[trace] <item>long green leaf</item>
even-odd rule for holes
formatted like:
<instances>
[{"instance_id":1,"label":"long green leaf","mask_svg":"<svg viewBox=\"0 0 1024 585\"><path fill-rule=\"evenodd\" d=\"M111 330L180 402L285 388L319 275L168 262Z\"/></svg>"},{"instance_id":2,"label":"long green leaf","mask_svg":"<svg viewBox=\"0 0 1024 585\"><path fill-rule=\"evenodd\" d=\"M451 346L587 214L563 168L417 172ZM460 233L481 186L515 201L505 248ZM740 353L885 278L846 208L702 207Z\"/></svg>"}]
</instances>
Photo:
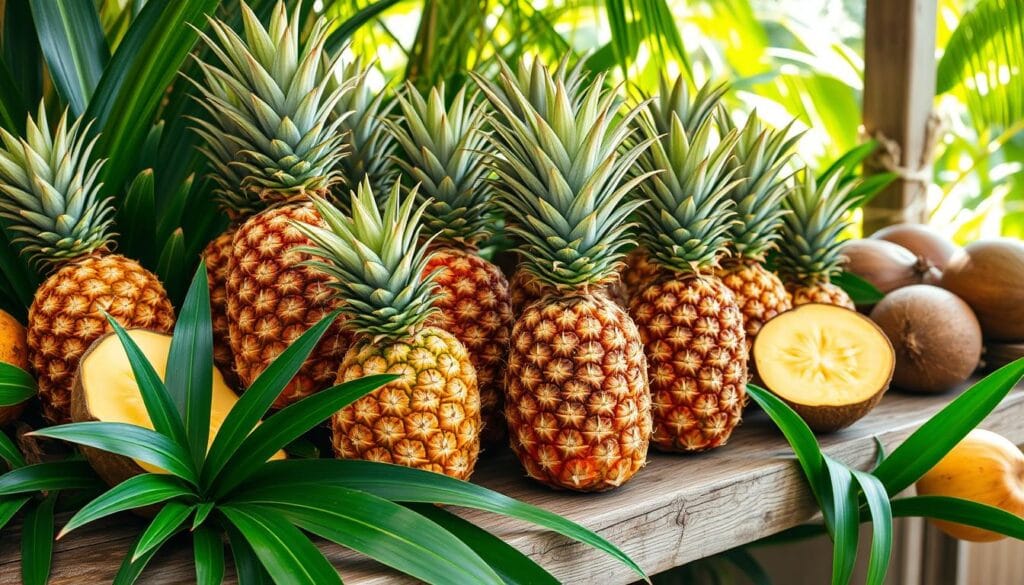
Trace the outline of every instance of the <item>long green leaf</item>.
<instances>
[{"instance_id":1,"label":"long green leaf","mask_svg":"<svg viewBox=\"0 0 1024 585\"><path fill-rule=\"evenodd\" d=\"M208 525L203 525L193 531L193 548L196 570L196 585L219 585L223 582L225 570L224 548L220 532Z\"/></svg>"},{"instance_id":2,"label":"long green leaf","mask_svg":"<svg viewBox=\"0 0 1024 585\"><path fill-rule=\"evenodd\" d=\"M31 496L8 496L4 497L0 497L0 530L2 530L7 524L22 507L31 500Z\"/></svg>"},{"instance_id":3,"label":"long green leaf","mask_svg":"<svg viewBox=\"0 0 1024 585\"><path fill-rule=\"evenodd\" d=\"M68 461L46 462L20 467L0 476L0 495L24 494L42 491L49 491L71 489L89 489L98 487L102 484L91 468L84 460L69 460Z\"/></svg>"},{"instance_id":4,"label":"long green leaf","mask_svg":"<svg viewBox=\"0 0 1024 585\"><path fill-rule=\"evenodd\" d=\"M174 229L167 239L159 255L155 271L160 281L167 284L169 298L178 299L183 287L187 264L185 236L181 227Z\"/></svg>"},{"instance_id":5,"label":"long green leaf","mask_svg":"<svg viewBox=\"0 0 1024 585\"><path fill-rule=\"evenodd\" d=\"M235 567L239 583L249 585L275 585L251 546L242 534L232 525L228 522L225 527L228 535Z\"/></svg>"},{"instance_id":6,"label":"long green leaf","mask_svg":"<svg viewBox=\"0 0 1024 585\"><path fill-rule=\"evenodd\" d=\"M996 507L962 499L942 496L917 496L892 500L892 514L897 517L924 517L967 525L998 533L1020 540L1024 540L1024 518Z\"/></svg>"},{"instance_id":7,"label":"long green leaf","mask_svg":"<svg viewBox=\"0 0 1024 585\"><path fill-rule=\"evenodd\" d=\"M430 583L460 582L469 583L500 583L501 579L471 548L430 520L398 504L366 493L337 486L320 486L297 492L285 481L278 489L264 488L259 496L230 501L230 505L241 504L275 511L297 526L311 533L357 551L420 580Z\"/></svg>"},{"instance_id":8,"label":"long green leaf","mask_svg":"<svg viewBox=\"0 0 1024 585\"><path fill-rule=\"evenodd\" d=\"M277 397L299 370L320 339L338 316L338 312L332 312L294 341L266 368L241 397L225 418L208 453L202 472L203 486L209 486L212 479L216 477L269 409Z\"/></svg>"},{"instance_id":9,"label":"long green leaf","mask_svg":"<svg viewBox=\"0 0 1024 585\"><path fill-rule=\"evenodd\" d=\"M107 314L106 318L118 337L125 351L145 406L155 431L161 434L183 448L188 444L183 422L166 387L145 355L127 332L111 315Z\"/></svg>"},{"instance_id":10,"label":"long green leaf","mask_svg":"<svg viewBox=\"0 0 1024 585\"><path fill-rule=\"evenodd\" d=\"M892 514L890 501L883 484L873 475L857 470L851 470L854 478L860 486L865 498L871 518L872 526L872 540L866 585L883 585L892 554L893 534Z\"/></svg>"},{"instance_id":11,"label":"long green leaf","mask_svg":"<svg viewBox=\"0 0 1024 585\"><path fill-rule=\"evenodd\" d=\"M206 267L202 261L190 287L176 324L167 363L166 387L184 421L190 449L194 458L196 470L202 468L208 446L213 377L213 343L211 309Z\"/></svg>"},{"instance_id":12,"label":"long green leaf","mask_svg":"<svg viewBox=\"0 0 1024 585\"><path fill-rule=\"evenodd\" d=\"M67 424L34 431L33 435L62 440L99 449L145 462L173 474L190 483L196 483L197 476L192 460L187 450L164 435L148 429L127 423L85 422Z\"/></svg>"},{"instance_id":13,"label":"long green leaf","mask_svg":"<svg viewBox=\"0 0 1024 585\"><path fill-rule=\"evenodd\" d=\"M179 530L193 510L195 506L179 501L170 501L165 503L139 539L132 554L132 562L136 562L164 542L168 538Z\"/></svg>"},{"instance_id":14,"label":"long green leaf","mask_svg":"<svg viewBox=\"0 0 1024 585\"><path fill-rule=\"evenodd\" d=\"M1008 364L979 381L926 422L889 455L874 471L874 475L881 480L890 496L894 496L916 481L940 460L973 429L981 423L1024 376L1024 357Z\"/></svg>"},{"instance_id":15,"label":"long green leaf","mask_svg":"<svg viewBox=\"0 0 1024 585\"><path fill-rule=\"evenodd\" d=\"M77 0L30 0L33 18L40 44L57 91L68 104L74 116L78 116L85 112L109 58L109 51L94 3Z\"/></svg>"},{"instance_id":16,"label":"long green leaf","mask_svg":"<svg viewBox=\"0 0 1024 585\"><path fill-rule=\"evenodd\" d=\"M366 492L391 501L454 505L484 510L533 523L604 552L630 568L642 578L646 578L645 573L632 559L604 538L580 525L544 509L524 503L483 487L435 473L401 466L366 461L321 459L317 460L288 460L271 462L262 467L238 492L237 498L256 496L263 485L279 486L281 478L292 478L297 490L304 485L335 485Z\"/></svg>"},{"instance_id":17,"label":"long green leaf","mask_svg":"<svg viewBox=\"0 0 1024 585\"><path fill-rule=\"evenodd\" d=\"M131 24L99 82L87 113L103 127L98 150L111 161L102 169L102 181L115 192L138 170L133 163L135 153L140 151L161 100L198 37L194 26L202 29L205 25L205 15L213 13L220 0L177 0L173 2L148 2Z\"/></svg>"},{"instance_id":18,"label":"long green leaf","mask_svg":"<svg viewBox=\"0 0 1024 585\"><path fill-rule=\"evenodd\" d=\"M36 395L37 388L35 379L27 372L13 365L0 361L0 406L13 405L19 404Z\"/></svg>"},{"instance_id":19,"label":"long green leaf","mask_svg":"<svg viewBox=\"0 0 1024 585\"><path fill-rule=\"evenodd\" d=\"M0 127L16 135L22 135L24 131L25 115L28 109L5 60L0 56Z\"/></svg>"},{"instance_id":20,"label":"long green leaf","mask_svg":"<svg viewBox=\"0 0 1024 585\"><path fill-rule=\"evenodd\" d=\"M173 534L167 536L165 541L158 546L151 548L149 552L133 561L134 553L141 539L135 541L125 557L113 581L113 585L133 585L141 575L145 568L166 541L170 539Z\"/></svg>"},{"instance_id":21,"label":"long green leaf","mask_svg":"<svg viewBox=\"0 0 1024 585\"><path fill-rule=\"evenodd\" d=\"M325 44L328 51L333 54L340 50L353 33L391 7L397 4L399 0L377 0L358 10L331 32Z\"/></svg>"},{"instance_id":22,"label":"long green leaf","mask_svg":"<svg viewBox=\"0 0 1024 585\"><path fill-rule=\"evenodd\" d=\"M879 302L885 296L874 285L862 278L850 272L842 272L830 278L832 282L844 290L857 305L871 305Z\"/></svg>"},{"instance_id":23,"label":"long green leaf","mask_svg":"<svg viewBox=\"0 0 1024 585\"><path fill-rule=\"evenodd\" d=\"M54 507L58 496L55 492L50 494L40 502L29 507L26 512L22 532L21 544L22 562L22 585L45 585L49 577L53 549L54 531Z\"/></svg>"},{"instance_id":24,"label":"long green leaf","mask_svg":"<svg viewBox=\"0 0 1024 585\"><path fill-rule=\"evenodd\" d=\"M225 466L215 482L215 497L226 496L231 490L243 482L278 451L310 430L343 408L376 389L396 379L397 375L387 374L369 376L348 382L314 394L281 410L267 419L248 436L239 448L237 453Z\"/></svg>"},{"instance_id":25,"label":"long green leaf","mask_svg":"<svg viewBox=\"0 0 1024 585\"><path fill-rule=\"evenodd\" d=\"M84 525L119 512L135 509L167 501L175 498L190 497L195 494L178 479L167 475L147 473L135 476L119 484L91 501L75 514L62 529L58 537L59 538Z\"/></svg>"},{"instance_id":26,"label":"long green leaf","mask_svg":"<svg viewBox=\"0 0 1024 585\"><path fill-rule=\"evenodd\" d=\"M437 506L426 504L407 504L409 508L428 518L465 543L478 555L508 584L555 585L559 581L529 557L489 532L462 518Z\"/></svg>"},{"instance_id":27,"label":"long green leaf","mask_svg":"<svg viewBox=\"0 0 1024 585\"><path fill-rule=\"evenodd\" d=\"M26 465L23 455L14 443L4 432L0 431L0 459L4 460L11 469Z\"/></svg>"},{"instance_id":28,"label":"long green leaf","mask_svg":"<svg viewBox=\"0 0 1024 585\"><path fill-rule=\"evenodd\" d=\"M1 69L7 69L12 84L6 87L0 82L0 96L7 90L16 91L22 99L22 107L13 110L19 119L16 126L7 129L13 133L21 135L24 128L24 113L29 110L23 104L36 104L42 99L42 67L43 59L31 12L29 0L5 0L4 5L3 28L1 36L3 43L3 53L0 57L0 62L5 64ZM0 124L2 124L4 106L0 104ZM0 97L0 102L4 101L4 97Z\"/></svg>"},{"instance_id":29,"label":"long green leaf","mask_svg":"<svg viewBox=\"0 0 1024 585\"><path fill-rule=\"evenodd\" d=\"M825 455L824 460L829 473L831 493L834 513L833 534L833 562L832 585L846 585L850 582L856 561L860 521L856 494L850 469Z\"/></svg>"},{"instance_id":30,"label":"long green leaf","mask_svg":"<svg viewBox=\"0 0 1024 585\"><path fill-rule=\"evenodd\" d=\"M324 585L332 583L341 584L341 578L333 567L310 540L278 514L255 506L227 505L219 508L220 512L241 532L264 567L278 585Z\"/></svg>"},{"instance_id":31,"label":"long green leaf","mask_svg":"<svg viewBox=\"0 0 1024 585\"><path fill-rule=\"evenodd\" d=\"M117 224L120 235L119 240L120 252L138 260L145 266L151 266L155 256L154 247L157 240L154 227L154 218L158 218L156 210L154 172L152 168L146 168L135 176L129 185L123 200L117 211Z\"/></svg>"}]
</instances>

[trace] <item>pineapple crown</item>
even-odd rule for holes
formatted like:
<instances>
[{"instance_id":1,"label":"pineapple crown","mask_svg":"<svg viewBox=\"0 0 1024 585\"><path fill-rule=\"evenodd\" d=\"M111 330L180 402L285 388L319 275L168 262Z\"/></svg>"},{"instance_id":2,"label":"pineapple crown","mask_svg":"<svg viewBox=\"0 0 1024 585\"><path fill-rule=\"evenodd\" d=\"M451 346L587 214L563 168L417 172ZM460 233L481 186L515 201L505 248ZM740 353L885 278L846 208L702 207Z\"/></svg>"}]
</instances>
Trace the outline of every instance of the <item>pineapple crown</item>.
<instances>
[{"instance_id":1,"label":"pineapple crown","mask_svg":"<svg viewBox=\"0 0 1024 585\"><path fill-rule=\"evenodd\" d=\"M323 228L299 222L294 223L315 245L302 250L323 259L307 263L335 279L332 285L345 301L341 310L348 316L347 325L357 332L371 336L374 341L402 337L419 327L435 310L434 273L423 276L430 257L425 246L419 245L420 221L428 202L421 203L416 208L416 188L412 189L402 201L399 183L394 184L382 213L366 178L352 196L350 215L345 214L322 197L312 196L312 201L327 227Z\"/></svg>"},{"instance_id":2,"label":"pineapple crown","mask_svg":"<svg viewBox=\"0 0 1024 585\"><path fill-rule=\"evenodd\" d=\"M730 232L733 250L740 255L759 260L776 245L783 219L787 212L781 205L782 198L786 197L788 176L783 174L792 156L791 151L803 133L790 134L795 120L779 130L764 128L755 110L747 119L739 134L735 149L736 157L734 162L737 172L735 176L743 181L730 195L735 203L739 221L734 224ZM723 130L735 130L734 122L723 112L718 123Z\"/></svg>"},{"instance_id":3,"label":"pineapple crown","mask_svg":"<svg viewBox=\"0 0 1024 585\"><path fill-rule=\"evenodd\" d=\"M721 138L713 148L709 146L713 125L707 117L691 135L686 128L682 118L674 112L670 114L666 132L661 132L657 127L656 118L664 109L663 101L675 99L669 94L650 102L640 124L643 134L653 139L652 146L639 160L638 171L653 174L652 179L641 184L642 190L649 202L639 208L639 239L654 261L674 271L684 273L698 273L703 269L716 267L720 256L726 249L729 230L735 221L735 213L729 195L739 181L732 178L736 170L729 168L738 132L733 131Z\"/></svg>"},{"instance_id":4,"label":"pineapple crown","mask_svg":"<svg viewBox=\"0 0 1024 585\"><path fill-rule=\"evenodd\" d=\"M407 83L405 91L398 94L397 99L403 114L402 123L387 119L387 125L405 156L394 159L413 184L419 184L419 197L433 200L424 212L424 220L428 233L437 234L440 240L471 246L490 235L493 218L488 208L493 190L491 184L485 180L484 147L487 137L483 129L487 114L484 103L472 97L467 98L466 88L462 88L454 97L449 108L445 107L445 89L443 84L431 89L426 99L411 83Z\"/></svg>"},{"instance_id":5,"label":"pineapple crown","mask_svg":"<svg viewBox=\"0 0 1024 585\"><path fill-rule=\"evenodd\" d=\"M805 168L794 186L788 189L781 205L789 212L783 219L777 264L777 269L784 279L809 285L829 281L830 277L840 272L842 263L840 233L852 224L851 219L844 219L846 213L859 200L852 194L859 181L850 181L841 186L842 173L834 173L819 184L809 169Z\"/></svg>"},{"instance_id":6,"label":"pineapple crown","mask_svg":"<svg viewBox=\"0 0 1024 585\"><path fill-rule=\"evenodd\" d=\"M565 76L555 75L535 62L527 88L504 66L497 84L474 74L475 79L495 109L492 140L495 153L486 159L498 177L494 183L500 205L506 212L510 232L520 241L518 246L524 269L542 282L561 290L586 290L614 279L624 253L622 249L632 243L627 217L644 202L627 197L628 193L648 176L628 177L632 165L648 146L649 141L626 147L631 121L639 111L635 108L620 116L617 93L604 87L604 76L599 76L574 96Z\"/></svg>"},{"instance_id":7,"label":"pineapple crown","mask_svg":"<svg viewBox=\"0 0 1024 585\"><path fill-rule=\"evenodd\" d=\"M83 118L77 118L69 127L67 110L63 113L54 133L50 132L44 105L40 103L36 120L27 117L26 138L18 138L0 127L0 216L7 220L9 229L19 234L13 241L22 246L21 252L41 271L50 272L62 263L87 255L111 244L114 209L110 198L100 199L101 184L96 179L104 161L89 161L96 138L88 139L90 124L83 125Z\"/></svg>"},{"instance_id":8,"label":"pineapple crown","mask_svg":"<svg viewBox=\"0 0 1024 585\"><path fill-rule=\"evenodd\" d=\"M351 84L351 90L345 92L334 106L335 113L341 120L339 127L347 154L339 160L336 168L339 176L338 192L345 193L354 192L366 177L374 192L382 195L389 192L397 171L391 156L395 148L394 137L387 130L384 123L394 105L393 101L385 103L386 92L373 90L369 83L369 74L372 70L372 64L363 67L361 57L344 64L342 78Z\"/></svg>"},{"instance_id":9,"label":"pineapple crown","mask_svg":"<svg viewBox=\"0 0 1024 585\"><path fill-rule=\"evenodd\" d=\"M244 39L222 21L210 18L211 35L199 31L202 39L220 62L220 66L201 61L202 81L194 81L203 97L200 101L209 114L210 121L195 120L207 145L205 150L213 165L222 203L246 202L247 208L255 198L270 204L308 193L322 193L337 179L334 167L344 155L342 137L337 130L343 119L334 115L334 108L349 88L349 84L338 84L331 73L333 62L327 68L323 66L329 23L325 18L318 18L304 43L300 41L301 3L297 3L290 19L283 1L276 4L266 29L244 0L241 4L244 32ZM216 175L232 167L238 170L220 177Z\"/></svg>"},{"instance_id":10,"label":"pineapple crown","mask_svg":"<svg viewBox=\"0 0 1024 585\"><path fill-rule=\"evenodd\" d=\"M687 80L680 74L670 83L667 77L661 76L659 80L659 90L658 99L651 100L647 108L650 120L659 134L668 134L674 125L674 119L678 118L687 134L692 135L720 109L721 100L730 87L725 83L714 85L709 81L702 86L692 98Z\"/></svg>"}]
</instances>

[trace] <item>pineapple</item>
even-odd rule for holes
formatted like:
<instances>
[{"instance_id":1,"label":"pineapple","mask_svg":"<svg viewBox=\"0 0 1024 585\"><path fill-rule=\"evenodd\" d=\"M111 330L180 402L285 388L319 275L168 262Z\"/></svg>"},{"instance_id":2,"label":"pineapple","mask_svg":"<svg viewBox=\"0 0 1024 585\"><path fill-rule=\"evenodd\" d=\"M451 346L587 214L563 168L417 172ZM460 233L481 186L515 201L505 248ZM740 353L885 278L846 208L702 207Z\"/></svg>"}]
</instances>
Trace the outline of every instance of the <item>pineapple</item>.
<instances>
[{"instance_id":1,"label":"pineapple","mask_svg":"<svg viewBox=\"0 0 1024 585\"><path fill-rule=\"evenodd\" d=\"M830 278L841 271L842 258L838 236L853 223L846 217L846 213L856 201L851 192L857 184L854 180L840 187L841 173L834 173L819 186L810 170L805 168L795 187L788 190L782 206L790 212L784 219L777 258L777 269L785 284L793 306L811 303L824 303L855 309L854 302L844 290L830 282Z\"/></svg>"},{"instance_id":2,"label":"pineapple","mask_svg":"<svg viewBox=\"0 0 1024 585\"><path fill-rule=\"evenodd\" d=\"M218 19L210 22L211 33L201 35L221 64L200 63L205 83L200 85L211 120L206 134L222 157L233 156L229 163L213 168L223 174L225 165L237 170L246 200L256 198L265 209L241 222L231 242L226 283L227 310L230 344L240 385L247 388L284 348L338 305L328 286L330 278L302 263L310 257L299 249L311 243L293 225L294 220L318 224L319 218L309 199L309 195L325 195L338 178L334 169L345 152L339 127L342 120L333 110L350 86L335 79L323 51L329 28L326 19L317 19L304 44L299 38L301 22L298 3L290 20L284 4L278 2L266 29L248 6L242 3L245 37L239 36ZM330 385L349 340L339 321L329 331L275 403L278 409ZM231 178L224 176L224 184L233 185Z\"/></svg>"},{"instance_id":3,"label":"pineapple","mask_svg":"<svg viewBox=\"0 0 1024 585\"><path fill-rule=\"evenodd\" d=\"M667 77L662 76L659 80L659 99L649 102L647 121L652 123L659 134L665 134L670 131L674 119L680 120L687 136L691 136L717 112L721 109L720 102L728 88L726 84L713 85L710 81L702 86L692 98L687 80L682 76L677 76L671 86ZM659 276L662 272L661 265L651 261L648 252L642 247L637 247L627 255L625 267L621 273L622 285L618 291L618 296L624 306L628 307L632 296ZM632 141L641 140L645 133L637 127Z\"/></svg>"},{"instance_id":4,"label":"pineapple","mask_svg":"<svg viewBox=\"0 0 1024 585\"><path fill-rule=\"evenodd\" d=\"M782 174L790 157L789 152L800 136L789 136L791 125L777 131L763 128L755 111L748 118L739 135L735 150L737 172L733 177L744 180L731 193L739 220L730 231L732 255L724 259L718 275L734 294L743 315L748 353L762 325L776 315L789 309L790 302L781 278L763 266L766 254L775 247L785 212L780 203L786 192L786 178ZM732 129L732 122L723 115L720 123L723 128Z\"/></svg>"},{"instance_id":5,"label":"pineapple","mask_svg":"<svg viewBox=\"0 0 1024 585\"><path fill-rule=\"evenodd\" d=\"M373 374L394 373L403 376L337 412L331 420L333 446L337 456L400 464L468 480L474 468L480 448L480 401L475 370L466 349L451 332L426 324L439 298L433 287L438 272L425 273L432 256L419 242L420 220L430 202L426 201L415 208L415 188L401 201L399 184L395 183L381 215L366 177L351 202L352 214L348 217L319 196L312 199L327 228L297 223L296 227L315 243L308 251L322 259L311 266L331 276L331 285L345 301L341 306L348 319L345 324L357 335L354 343L340 364L336 382L340 383Z\"/></svg>"},{"instance_id":6,"label":"pineapple","mask_svg":"<svg viewBox=\"0 0 1024 585\"><path fill-rule=\"evenodd\" d=\"M356 190L365 177L369 180L374 193L381 194L388 193L398 172L390 157L395 149L395 142L392 134L387 131L385 124L394 102L384 103L385 92L372 90L369 83L370 66L363 67L362 60L358 58L344 65L342 78L352 84L350 90L344 91L341 98L335 106L335 111L340 120L339 131L343 133L343 141L348 154L339 161L337 168L339 180L336 190L342 195L340 203L343 208L347 202L349 193Z\"/></svg>"},{"instance_id":7,"label":"pineapple","mask_svg":"<svg viewBox=\"0 0 1024 585\"><path fill-rule=\"evenodd\" d=\"M114 209L110 199L100 199L101 184L95 181L103 163L88 160L95 140L88 140L89 128L80 118L69 125L66 111L51 135L44 107L40 104L36 121L28 116L26 138L20 139L0 128L0 216L6 220L24 254L47 277L35 294L28 316L27 338L29 362L37 377L43 415L56 425L70 422L70 401L73 378L82 355L94 341L110 330L103 312L107 312L127 328L145 328L168 333L174 326L174 310L158 278L133 260L110 252Z\"/></svg>"},{"instance_id":8,"label":"pineapple","mask_svg":"<svg viewBox=\"0 0 1024 585\"><path fill-rule=\"evenodd\" d=\"M648 361L654 426L651 444L665 452L699 452L724 445L740 421L746 397L748 355L740 309L731 290L714 273L720 257L726 250L728 233L736 218L729 192L738 184L729 165L737 134L731 131L710 149L713 123L706 120L691 136L675 114L665 134L660 132L650 115L644 118L643 135L655 139L650 151L638 161L640 172L660 172L641 186L649 202L640 208L640 241L650 255L650 260L661 267L661 274L634 294L629 310L640 331Z\"/></svg>"},{"instance_id":9,"label":"pineapple","mask_svg":"<svg viewBox=\"0 0 1024 585\"><path fill-rule=\"evenodd\" d=\"M477 255L477 244L493 234L494 217L490 210L492 189L485 179L486 169L483 165L486 111L483 104L467 97L465 87L458 92L446 110L444 85L433 89L425 99L412 84L407 84L406 91L397 98L403 114L402 123L388 121L388 126L403 154L398 160L409 185L418 184L420 200L432 200L424 212L424 224L428 233L438 235L433 241L433 254L426 267L427 274L440 270L434 279L440 293L434 305L439 309L430 323L452 333L468 350L476 372L482 408L484 443L494 443L504 438L503 388L505 363L512 321L508 282L498 267Z\"/></svg>"},{"instance_id":10,"label":"pineapple","mask_svg":"<svg viewBox=\"0 0 1024 585\"><path fill-rule=\"evenodd\" d=\"M638 330L626 312L609 298L604 288L614 281L623 256L622 248L630 244L628 217L642 202L627 199L628 194L645 176L623 180L647 143L625 147L633 111L620 115L616 92L605 89L603 75L572 94L563 76L554 75L535 62L527 84L504 68L497 83L474 77L495 109L493 155L487 160L497 176L494 182L512 234L516 237L523 270L541 283L546 295L527 305L513 326L506 382L506 414L512 447L530 477L550 486L581 491L602 491L624 484L645 464L651 425L646 363Z\"/></svg>"}]
</instances>

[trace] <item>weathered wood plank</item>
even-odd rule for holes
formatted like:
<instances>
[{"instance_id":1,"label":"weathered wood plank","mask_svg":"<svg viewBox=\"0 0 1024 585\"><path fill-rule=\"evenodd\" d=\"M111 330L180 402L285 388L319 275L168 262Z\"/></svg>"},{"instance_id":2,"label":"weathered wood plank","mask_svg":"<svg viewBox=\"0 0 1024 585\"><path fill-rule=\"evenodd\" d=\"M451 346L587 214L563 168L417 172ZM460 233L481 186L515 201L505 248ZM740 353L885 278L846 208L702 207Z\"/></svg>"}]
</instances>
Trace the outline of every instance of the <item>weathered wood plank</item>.
<instances>
[{"instance_id":1,"label":"weathered wood plank","mask_svg":"<svg viewBox=\"0 0 1024 585\"><path fill-rule=\"evenodd\" d=\"M474 481L525 501L553 510L595 530L623 549L652 574L768 536L812 519L816 510L787 444L762 413L751 415L727 447L700 456L672 456L653 454L647 467L628 485L611 493L587 495L554 492L530 483L519 475L519 467L509 453L488 454ZM602 583L629 583L634 575L610 558L560 537L515 521L473 511L459 513L491 531L534 558L565 583L583 583L600 577ZM874 412L850 429L820 439L828 453L849 464L867 468L876 456L875 436L891 449L948 401L952 396L911 396L891 392ZM55 554L54 585L109 582L142 523L127 514L103 525L80 530L58 543ZM404 580L371 561L327 543L323 548L348 583L383 585ZM186 539L171 545L172 554L162 554L145 575L145 583L167 584L193 582L190 550ZM1019 424L1024 408L1024 390L1018 389L985 421L984 427L1004 435L1019 444L1024 442L1024 426ZM18 543L7 534L0 542L0 583L18 583Z\"/></svg>"}]
</instances>

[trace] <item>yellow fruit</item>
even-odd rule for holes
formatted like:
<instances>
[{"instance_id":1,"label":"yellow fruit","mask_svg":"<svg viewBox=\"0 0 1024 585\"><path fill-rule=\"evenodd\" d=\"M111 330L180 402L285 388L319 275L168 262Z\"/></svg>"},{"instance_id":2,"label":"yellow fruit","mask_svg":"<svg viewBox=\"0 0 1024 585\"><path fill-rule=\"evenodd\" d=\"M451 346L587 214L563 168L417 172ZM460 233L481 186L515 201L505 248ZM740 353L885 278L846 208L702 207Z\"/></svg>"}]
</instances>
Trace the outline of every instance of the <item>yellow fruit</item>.
<instances>
[{"instance_id":1,"label":"yellow fruit","mask_svg":"<svg viewBox=\"0 0 1024 585\"><path fill-rule=\"evenodd\" d=\"M72 398L72 419L76 422L100 421L132 424L153 430L153 426L145 407L140 390L121 342L115 334L109 333L97 340L83 356L76 376ZM89 448L82 448L84 454L99 475L112 486L142 472L160 473L164 471L148 463ZM160 378L165 379L167 361L170 350L171 335L134 328L129 334L152 365ZM211 445L224 420L239 398L227 385L220 372L214 368L213 379L209 441ZM279 452L271 459L284 459L285 453Z\"/></svg>"},{"instance_id":2,"label":"yellow fruit","mask_svg":"<svg viewBox=\"0 0 1024 585\"><path fill-rule=\"evenodd\" d=\"M19 322L6 312L0 310L0 362L7 363L23 369L28 369L28 352L25 329ZM26 403L13 405L0 406L0 426L5 426L16 420L24 410Z\"/></svg>"},{"instance_id":3,"label":"yellow fruit","mask_svg":"<svg viewBox=\"0 0 1024 585\"><path fill-rule=\"evenodd\" d=\"M759 376L764 385L798 412L813 430L825 432L834 431L848 426L865 415L880 401L892 378L895 360L893 347L881 329L871 320L855 311L827 304L805 304L781 314L764 325L754 343L753 354Z\"/></svg>"},{"instance_id":4,"label":"yellow fruit","mask_svg":"<svg viewBox=\"0 0 1024 585\"><path fill-rule=\"evenodd\" d=\"M974 429L916 483L918 495L944 496L964 499L996 507L1019 516L1024 516L1024 455L1010 440L990 431ZM977 542L989 542L1003 539L1003 535L965 525L941 521L933 521L937 527L954 538Z\"/></svg>"},{"instance_id":5,"label":"yellow fruit","mask_svg":"<svg viewBox=\"0 0 1024 585\"><path fill-rule=\"evenodd\" d=\"M479 454L480 400L475 371L465 348L452 334L434 327L424 327L407 337L375 343L365 337L352 346L339 368L336 384L375 374L402 374L401 378L365 396L338 412L332 419L333 445L337 456L398 464L444 474L461 479L469 479Z\"/></svg>"}]
</instances>

